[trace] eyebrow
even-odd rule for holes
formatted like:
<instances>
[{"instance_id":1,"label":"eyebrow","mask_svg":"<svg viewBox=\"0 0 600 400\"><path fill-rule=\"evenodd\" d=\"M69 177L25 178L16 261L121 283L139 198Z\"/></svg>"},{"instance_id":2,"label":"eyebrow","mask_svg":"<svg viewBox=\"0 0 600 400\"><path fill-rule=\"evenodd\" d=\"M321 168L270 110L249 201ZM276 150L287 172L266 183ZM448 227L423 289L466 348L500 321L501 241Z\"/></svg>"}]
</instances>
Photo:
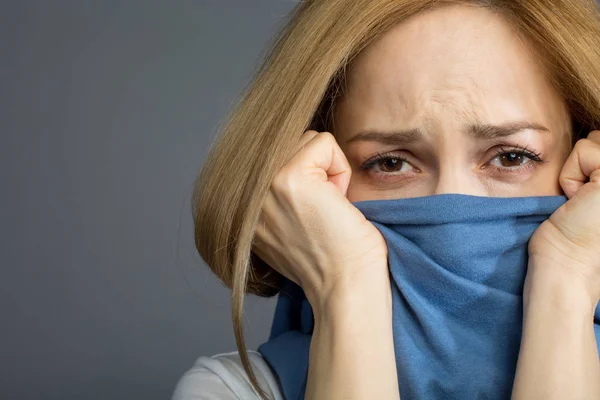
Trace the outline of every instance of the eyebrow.
<instances>
[{"instance_id":1,"label":"eyebrow","mask_svg":"<svg viewBox=\"0 0 600 400\"><path fill-rule=\"evenodd\" d=\"M490 140L510 136L522 131L526 130L549 131L549 129L541 124L521 121L511 122L498 125L486 124L473 124L468 126L466 131L472 139L479 140ZM350 143L358 141L375 141L387 145L407 145L423 139L424 135L423 131L418 128L389 132L376 131L374 130L360 132L345 142Z\"/></svg>"}]
</instances>

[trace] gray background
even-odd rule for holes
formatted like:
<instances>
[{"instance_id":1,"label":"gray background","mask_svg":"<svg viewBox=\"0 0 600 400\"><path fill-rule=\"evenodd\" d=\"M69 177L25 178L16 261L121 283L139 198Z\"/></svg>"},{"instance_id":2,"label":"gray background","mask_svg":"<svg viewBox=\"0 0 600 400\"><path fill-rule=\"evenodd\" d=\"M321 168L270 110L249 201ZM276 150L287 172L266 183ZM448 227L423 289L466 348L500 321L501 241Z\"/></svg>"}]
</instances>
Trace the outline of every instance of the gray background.
<instances>
[{"instance_id":1,"label":"gray background","mask_svg":"<svg viewBox=\"0 0 600 400\"><path fill-rule=\"evenodd\" d=\"M289 0L88 1L82 0L0 1L0 254L1 258L0 293L0 399L169 399L178 380L198 356L236 350L229 314L229 291L217 281L194 250L190 200L192 185L219 124L252 75L272 37L296 2ZM247 302L246 321L248 345L254 349L268 336L275 300L250 297Z\"/></svg>"}]
</instances>

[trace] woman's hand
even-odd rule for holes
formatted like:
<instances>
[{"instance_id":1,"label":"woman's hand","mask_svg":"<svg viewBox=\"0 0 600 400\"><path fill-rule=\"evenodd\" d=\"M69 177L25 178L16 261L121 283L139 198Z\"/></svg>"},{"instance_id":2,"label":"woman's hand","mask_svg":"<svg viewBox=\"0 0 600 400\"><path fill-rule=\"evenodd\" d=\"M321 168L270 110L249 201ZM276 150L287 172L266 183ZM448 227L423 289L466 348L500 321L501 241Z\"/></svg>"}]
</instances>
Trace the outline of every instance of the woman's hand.
<instances>
[{"instance_id":1,"label":"woman's hand","mask_svg":"<svg viewBox=\"0 0 600 400\"><path fill-rule=\"evenodd\" d=\"M343 286L351 280L356 281L368 275L383 276L387 277L387 245L382 235L346 197L347 190L351 175L351 168L344 154L331 133L308 130L304 134L298 152L277 174L265 199L256 231L256 239L253 250L260 258L283 275L301 286L313 306L315 301L320 301L339 285Z\"/></svg>"},{"instance_id":2,"label":"woman's hand","mask_svg":"<svg viewBox=\"0 0 600 400\"><path fill-rule=\"evenodd\" d=\"M351 171L348 161L330 132L307 131L302 138L300 149L275 177L263 205L256 232L256 240L253 251L270 266L302 287L313 309L315 323L310 345L310 354L306 393L306 399L355 398L373 398L398 399L399 395L393 341L391 287L389 278L386 242L382 235L346 197Z\"/></svg>"},{"instance_id":3,"label":"woman's hand","mask_svg":"<svg viewBox=\"0 0 600 400\"><path fill-rule=\"evenodd\" d=\"M592 313L600 297L600 131L591 131L587 139L581 139L576 143L561 172L559 179L562 187L569 200L551 215L534 233L529 243L529 256L535 261L534 265L552 274L560 273L562 277L583 287L592 302ZM535 271L543 274L543 271Z\"/></svg>"},{"instance_id":4,"label":"woman's hand","mask_svg":"<svg viewBox=\"0 0 600 400\"><path fill-rule=\"evenodd\" d=\"M523 291L523 329L512 394L512 400L531 399L600 399L600 365L593 318L600 295L600 131L592 131L587 138L578 141L564 166L559 178L562 187L569 200L535 231L529 243L529 263Z\"/></svg>"}]
</instances>

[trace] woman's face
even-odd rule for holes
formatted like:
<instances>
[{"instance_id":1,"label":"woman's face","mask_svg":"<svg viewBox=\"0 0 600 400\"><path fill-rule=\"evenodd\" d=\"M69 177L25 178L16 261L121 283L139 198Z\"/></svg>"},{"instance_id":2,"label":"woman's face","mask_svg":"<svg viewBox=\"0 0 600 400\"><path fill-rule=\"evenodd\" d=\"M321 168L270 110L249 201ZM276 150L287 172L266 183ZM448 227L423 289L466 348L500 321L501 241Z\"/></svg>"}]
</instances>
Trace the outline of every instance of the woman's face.
<instances>
[{"instance_id":1,"label":"woman's face","mask_svg":"<svg viewBox=\"0 0 600 400\"><path fill-rule=\"evenodd\" d=\"M336 138L352 167L352 177L347 194L349 201L414 197L445 193L458 193L483 196L508 197L558 195L563 194L557 178L571 149L571 120L565 102L553 88L535 56L500 16L482 8L462 6L448 6L417 15L397 26L363 51L348 68L347 95L339 99L334 117ZM379 154L386 156L379 161L375 157Z\"/></svg>"}]
</instances>

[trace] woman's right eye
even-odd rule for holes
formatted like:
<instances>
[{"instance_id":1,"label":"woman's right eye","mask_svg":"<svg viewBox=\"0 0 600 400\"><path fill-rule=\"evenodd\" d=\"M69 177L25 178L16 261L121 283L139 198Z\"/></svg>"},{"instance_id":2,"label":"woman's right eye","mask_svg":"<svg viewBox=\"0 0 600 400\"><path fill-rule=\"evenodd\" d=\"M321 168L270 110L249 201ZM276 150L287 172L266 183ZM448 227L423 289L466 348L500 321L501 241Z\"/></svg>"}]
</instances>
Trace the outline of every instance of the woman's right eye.
<instances>
[{"instance_id":1,"label":"woman's right eye","mask_svg":"<svg viewBox=\"0 0 600 400\"><path fill-rule=\"evenodd\" d=\"M360 168L360 170L365 171L376 176L377 179L387 179L394 176L403 175L411 171L416 170L405 157L392 154L380 154L365 162Z\"/></svg>"}]
</instances>

